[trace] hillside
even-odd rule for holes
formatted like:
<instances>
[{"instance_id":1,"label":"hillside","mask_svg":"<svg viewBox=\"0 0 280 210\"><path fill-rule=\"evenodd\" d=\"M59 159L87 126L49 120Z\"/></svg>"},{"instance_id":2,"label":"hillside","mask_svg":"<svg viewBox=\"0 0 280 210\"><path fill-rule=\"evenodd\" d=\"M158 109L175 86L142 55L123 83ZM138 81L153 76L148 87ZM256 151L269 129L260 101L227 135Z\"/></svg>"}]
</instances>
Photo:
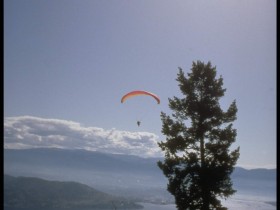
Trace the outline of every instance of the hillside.
<instances>
[{"instance_id":1,"label":"hillside","mask_svg":"<svg viewBox=\"0 0 280 210\"><path fill-rule=\"evenodd\" d=\"M7 175L4 175L4 209L49 209L65 209L72 210L81 209L81 210L90 209L141 209L141 206L125 199L112 196L94 189L86 185L74 182L49 181L37 178L29 177L15 177Z\"/></svg>"},{"instance_id":2,"label":"hillside","mask_svg":"<svg viewBox=\"0 0 280 210\"><path fill-rule=\"evenodd\" d=\"M71 181L82 183L99 190L114 195L127 197L138 201L159 202L173 202L173 198L166 189L167 181L162 172L157 166L157 162L161 158L142 158L137 156L127 155L108 154L81 150L47 149L38 149L16 150L4 149L4 173L16 176L24 176L44 178L48 180ZM232 175L233 184L238 193L257 196L263 196L270 197L269 200L276 200L276 169L256 169L248 170L238 167L236 167Z\"/></svg>"}]
</instances>

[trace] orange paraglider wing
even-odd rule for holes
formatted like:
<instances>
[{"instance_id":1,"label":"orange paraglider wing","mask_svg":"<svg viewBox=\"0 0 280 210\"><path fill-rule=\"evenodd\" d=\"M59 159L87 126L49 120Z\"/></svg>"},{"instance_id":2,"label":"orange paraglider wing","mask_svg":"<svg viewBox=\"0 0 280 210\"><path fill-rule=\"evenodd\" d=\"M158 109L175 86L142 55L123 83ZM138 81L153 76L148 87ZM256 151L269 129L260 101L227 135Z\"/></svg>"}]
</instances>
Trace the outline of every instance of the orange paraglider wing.
<instances>
[{"instance_id":1,"label":"orange paraglider wing","mask_svg":"<svg viewBox=\"0 0 280 210\"><path fill-rule=\"evenodd\" d=\"M141 90L134 90L136 91L132 91L126 94L122 97L121 102L122 103L128 99L129 98L136 96L145 95L153 97L157 102L159 104L160 104L160 100L158 96L150 92L145 91Z\"/></svg>"}]
</instances>

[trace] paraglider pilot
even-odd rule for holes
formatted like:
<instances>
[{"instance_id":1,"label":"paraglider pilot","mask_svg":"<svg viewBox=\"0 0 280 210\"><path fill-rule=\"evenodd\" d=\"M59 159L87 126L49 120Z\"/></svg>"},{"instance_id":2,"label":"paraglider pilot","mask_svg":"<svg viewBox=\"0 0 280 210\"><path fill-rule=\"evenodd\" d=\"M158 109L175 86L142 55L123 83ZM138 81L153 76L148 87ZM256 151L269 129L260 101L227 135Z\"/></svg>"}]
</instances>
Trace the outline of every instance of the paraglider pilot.
<instances>
[{"instance_id":1,"label":"paraglider pilot","mask_svg":"<svg viewBox=\"0 0 280 210\"><path fill-rule=\"evenodd\" d=\"M140 126L140 123L142 122L138 121L137 120L137 125Z\"/></svg>"}]
</instances>

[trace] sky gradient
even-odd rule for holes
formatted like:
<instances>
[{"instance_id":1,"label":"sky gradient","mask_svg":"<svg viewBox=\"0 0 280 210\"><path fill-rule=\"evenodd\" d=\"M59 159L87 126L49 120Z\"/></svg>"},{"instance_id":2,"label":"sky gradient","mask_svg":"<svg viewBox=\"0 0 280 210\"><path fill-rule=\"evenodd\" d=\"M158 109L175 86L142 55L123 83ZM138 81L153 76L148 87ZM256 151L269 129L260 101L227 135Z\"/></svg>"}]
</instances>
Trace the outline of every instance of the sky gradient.
<instances>
[{"instance_id":1,"label":"sky gradient","mask_svg":"<svg viewBox=\"0 0 280 210\"><path fill-rule=\"evenodd\" d=\"M44 130L56 120L60 120L65 123L72 122L76 123L83 129L100 129L106 132L127 133L140 136L144 133L151 137L145 143L146 136L139 140L143 143L143 154L147 145L154 145L155 141L164 140L161 129L160 111L170 114L168 99L174 96L181 96L176 79L179 67L189 73L193 61L211 62L217 69L217 76L221 75L224 80L225 95L221 100L221 106L225 111L232 101L236 99L238 111L234 126L237 130L237 138L233 148L240 146L239 165L251 168L260 167L276 167L276 0L249 0L209 1L195 0L184 1L156 0L150 1L122 0L116 1L102 0L50 0L46 1L26 0L4 0L4 87L5 147L8 143L9 135L27 137L21 133L26 128L39 135ZM162 103L158 104L150 97L136 97L121 104L121 97L128 92L137 89L152 92L160 97ZM34 119L48 122L36 133ZM140 148L137 142L134 149L132 141L123 152L130 153ZM49 140L47 137L44 142L33 141L34 145L48 144ZM141 126L137 127L136 120L141 120ZM24 140L15 138L16 143ZM22 125L28 122L32 119L30 124ZM128 140L120 140L121 144ZM6 129L12 132L7 134ZM146 150L147 154L152 153Z\"/></svg>"}]
</instances>

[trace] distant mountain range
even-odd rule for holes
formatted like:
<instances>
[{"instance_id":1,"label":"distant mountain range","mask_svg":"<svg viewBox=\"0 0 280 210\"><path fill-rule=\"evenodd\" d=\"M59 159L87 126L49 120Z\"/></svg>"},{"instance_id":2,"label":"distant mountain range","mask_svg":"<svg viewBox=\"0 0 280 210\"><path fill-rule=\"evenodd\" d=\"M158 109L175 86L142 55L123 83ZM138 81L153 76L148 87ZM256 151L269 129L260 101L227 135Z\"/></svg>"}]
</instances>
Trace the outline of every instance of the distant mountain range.
<instances>
[{"instance_id":1,"label":"distant mountain range","mask_svg":"<svg viewBox=\"0 0 280 210\"><path fill-rule=\"evenodd\" d=\"M68 181L73 181L85 184L98 190L115 195L127 197L135 201L162 202L173 202L173 197L166 191L167 180L158 167L157 162L161 158L142 158L137 156L127 155L107 154L103 153L80 150L48 149L34 149L18 150L4 149L4 173L15 176L20 176L37 177L49 180ZM276 169L257 169L247 170L243 168L236 167L232 175L232 179L234 184L234 188L240 193L271 197L276 199Z\"/></svg>"},{"instance_id":2,"label":"distant mountain range","mask_svg":"<svg viewBox=\"0 0 280 210\"><path fill-rule=\"evenodd\" d=\"M112 209L139 209L143 208L141 205L131 202L126 199L113 196L107 194L94 189L86 185L75 182L71 182L49 181L37 178L27 177L15 177L7 175L4 175L4 209L7 210L11 209L30 210L35 210L40 209L44 210L59 209L75 210Z\"/></svg>"}]
</instances>

